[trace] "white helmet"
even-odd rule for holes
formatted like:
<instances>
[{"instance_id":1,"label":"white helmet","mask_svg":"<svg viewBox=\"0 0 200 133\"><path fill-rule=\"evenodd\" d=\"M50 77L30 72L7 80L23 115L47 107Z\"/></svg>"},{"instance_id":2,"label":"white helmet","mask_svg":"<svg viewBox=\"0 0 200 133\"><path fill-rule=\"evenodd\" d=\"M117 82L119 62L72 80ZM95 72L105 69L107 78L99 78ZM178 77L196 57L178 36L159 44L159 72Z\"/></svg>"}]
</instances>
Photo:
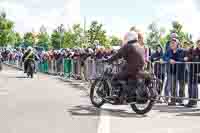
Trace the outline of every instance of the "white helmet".
<instances>
[{"instance_id":1,"label":"white helmet","mask_svg":"<svg viewBox=\"0 0 200 133\"><path fill-rule=\"evenodd\" d=\"M138 33L134 32L136 31L131 31L130 33L129 31L126 35L126 40L127 42L135 40L138 40Z\"/></svg>"}]
</instances>

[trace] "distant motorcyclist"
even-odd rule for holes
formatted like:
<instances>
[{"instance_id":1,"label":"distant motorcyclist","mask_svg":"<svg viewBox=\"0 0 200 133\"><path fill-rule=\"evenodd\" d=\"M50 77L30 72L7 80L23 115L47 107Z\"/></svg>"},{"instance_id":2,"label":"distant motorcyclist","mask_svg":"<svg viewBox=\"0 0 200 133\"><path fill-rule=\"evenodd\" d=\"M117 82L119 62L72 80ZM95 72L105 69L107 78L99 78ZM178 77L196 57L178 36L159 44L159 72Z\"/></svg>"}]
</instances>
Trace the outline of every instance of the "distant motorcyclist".
<instances>
[{"instance_id":1,"label":"distant motorcyclist","mask_svg":"<svg viewBox=\"0 0 200 133\"><path fill-rule=\"evenodd\" d=\"M24 73L27 73L27 69L29 62L33 61L35 65L35 60L38 60L38 58L34 53L33 48L29 46L27 49L27 50L24 55L23 54L22 60L24 63Z\"/></svg>"}]
</instances>

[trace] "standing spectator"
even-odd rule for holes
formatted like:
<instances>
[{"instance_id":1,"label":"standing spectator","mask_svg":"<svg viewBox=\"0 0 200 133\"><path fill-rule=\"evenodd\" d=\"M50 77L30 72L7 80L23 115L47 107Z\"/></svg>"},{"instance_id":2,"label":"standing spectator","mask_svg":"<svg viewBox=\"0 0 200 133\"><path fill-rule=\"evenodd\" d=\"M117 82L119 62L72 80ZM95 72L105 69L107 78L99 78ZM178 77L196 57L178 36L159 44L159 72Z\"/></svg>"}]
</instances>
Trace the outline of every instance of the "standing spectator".
<instances>
[{"instance_id":1,"label":"standing spectator","mask_svg":"<svg viewBox=\"0 0 200 133\"><path fill-rule=\"evenodd\" d=\"M167 51L171 48L170 47L171 40L179 38L177 37L179 36L175 33L172 33L170 36L170 40L166 43L165 47L165 51Z\"/></svg>"},{"instance_id":2,"label":"standing spectator","mask_svg":"<svg viewBox=\"0 0 200 133\"><path fill-rule=\"evenodd\" d=\"M162 59L163 55L163 51L161 46L159 44L156 49L155 54L154 52L150 58L151 62L154 63L153 69L154 67L154 73L158 79L162 80L162 84L159 89L159 94L161 94L162 90L162 88L164 80L164 65L162 65L159 61Z\"/></svg>"},{"instance_id":3,"label":"standing spectator","mask_svg":"<svg viewBox=\"0 0 200 133\"><path fill-rule=\"evenodd\" d=\"M175 63L178 62L183 62L184 60L184 58L182 54L183 52L183 50L178 48L178 40L176 39L172 39L171 43L170 44L170 49L165 53L164 57L164 61L165 61L170 64L167 67L167 81L165 89L165 95L168 96L171 92L171 96L176 97L177 95L177 89L176 87L178 79L178 67L179 65ZM176 105L176 102L179 102L174 99L176 98L171 98L171 103L168 104L171 105Z\"/></svg>"},{"instance_id":4,"label":"standing spectator","mask_svg":"<svg viewBox=\"0 0 200 133\"><path fill-rule=\"evenodd\" d=\"M187 51L183 46L179 44L179 49L181 49L180 52L180 58L182 59L178 60L181 62L177 64L177 74L176 72L177 78L178 83L177 81L177 83L179 87L179 91L177 95L182 98L186 97L185 96L185 90L187 75L186 76L187 72L186 74L187 70L186 72L187 65L185 63L184 57L186 57ZM183 100L181 99L179 99L175 101L180 104L178 105L184 106Z\"/></svg>"},{"instance_id":5,"label":"standing spectator","mask_svg":"<svg viewBox=\"0 0 200 133\"><path fill-rule=\"evenodd\" d=\"M200 71L200 64L195 64L200 62L200 39L198 39L197 42L197 47L193 49L191 48L188 53L187 57L185 57L185 61L186 60L190 62L194 62L194 64L191 64L189 68L189 89L188 87L189 98L192 98L197 99L198 97L198 74ZM197 101L191 100L189 100L188 104L185 106L189 107L193 107L197 105Z\"/></svg>"}]
</instances>

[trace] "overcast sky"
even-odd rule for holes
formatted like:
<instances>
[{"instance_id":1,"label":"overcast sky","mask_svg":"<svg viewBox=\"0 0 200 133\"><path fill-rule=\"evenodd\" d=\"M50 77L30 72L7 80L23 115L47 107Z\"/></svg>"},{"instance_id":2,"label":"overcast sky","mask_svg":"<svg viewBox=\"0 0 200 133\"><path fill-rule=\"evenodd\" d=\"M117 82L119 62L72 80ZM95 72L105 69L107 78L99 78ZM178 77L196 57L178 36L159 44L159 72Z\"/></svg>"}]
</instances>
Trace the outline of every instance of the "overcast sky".
<instances>
[{"instance_id":1,"label":"overcast sky","mask_svg":"<svg viewBox=\"0 0 200 133\"><path fill-rule=\"evenodd\" d=\"M54 29L57 25L62 24L62 23L66 25L74 23L79 22L80 18L80 1L78 0L0 0L0 7L7 12L7 17L11 19L16 23L15 28L16 30L21 32L32 31L33 28L36 32L43 23L49 30L50 30Z\"/></svg>"},{"instance_id":2,"label":"overcast sky","mask_svg":"<svg viewBox=\"0 0 200 133\"><path fill-rule=\"evenodd\" d=\"M135 25L144 31L146 31L147 25L153 21L157 21L159 25L169 28L172 20L177 20L181 22L184 26L184 30L192 33L195 37L200 36L200 0L80 0L27 0L0 0L0 8L3 8L7 13L8 18L9 18L16 22L15 29L20 32L30 31L33 29L38 32L40 26L43 24L47 27L50 32L53 29L58 25L62 23L66 26L79 22L83 23L84 15L87 19L87 24L93 20L97 20L104 24L105 29L107 30L109 34L115 34L121 36L131 27L129 26Z\"/></svg>"}]
</instances>

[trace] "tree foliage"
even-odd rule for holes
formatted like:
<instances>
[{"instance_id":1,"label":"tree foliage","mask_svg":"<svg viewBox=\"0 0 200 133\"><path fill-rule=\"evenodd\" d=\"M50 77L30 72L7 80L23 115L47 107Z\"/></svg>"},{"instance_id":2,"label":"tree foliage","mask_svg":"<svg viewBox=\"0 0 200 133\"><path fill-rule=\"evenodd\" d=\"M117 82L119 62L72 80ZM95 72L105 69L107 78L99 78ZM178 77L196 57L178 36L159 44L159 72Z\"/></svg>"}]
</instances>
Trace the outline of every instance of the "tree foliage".
<instances>
[{"instance_id":1,"label":"tree foliage","mask_svg":"<svg viewBox=\"0 0 200 133\"><path fill-rule=\"evenodd\" d=\"M110 45L113 46L119 46L122 42L119 38L115 36L111 36L110 39Z\"/></svg>"},{"instance_id":2,"label":"tree foliage","mask_svg":"<svg viewBox=\"0 0 200 133\"><path fill-rule=\"evenodd\" d=\"M61 34L56 30L55 29L51 35L51 44L53 48L57 49L61 48Z\"/></svg>"},{"instance_id":3,"label":"tree foliage","mask_svg":"<svg viewBox=\"0 0 200 133\"><path fill-rule=\"evenodd\" d=\"M51 46L56 49L59 49L65 47L63 46L64 42L63 44L64 40L63 42L64 38L65 32L66 31L63 24L62 24L56 28L51 35L51 40L50 38L51 42Z\"/></svg>"},{"instance_id":4,"label":"tree foliage","mask_svg":"<svg viewBox=\"0 0 200 133\"><path fill-rule=\"evenodd\" d=\"M147 46L153 49L155 49L160 43L161 32L158 27L156 23L155 22L151 23L148 27L149 32L150 31L148 34L147 39L146 37L146 42L145 42Z\"/></svg>"},{"instance_id":5,"label":"tree foliage","mask_svg":"<svg viewBox=\"0 0 200 133\"><path fill-rule=\"evenodd\" d=\"M12 21L6 18L6 13L4 12L2 12L0 16L0 46L5 46L9 44L9 45L13 45L14 44L13 41L14 43L13 39L14 41L13 35L14 31L13 33L14 23Z\"/></svg>"},{"instance_id":6,"label":"tree foliage","mask_svg":"<svg viewBox=\"0 0 200 133\"><path fill-rule=\"evenodd\" d=\"M33 33L32 32L29 32L25 33L25 34L23 38L24 42L25 45L29 46L33 46L35 44L36 40L36 39Z\"/></svg>"},{"instance_id":7,"label":"tree foliage","mask_svg":"<svg viewBox=\"0 0 200 133\"><path fill-rule=\"evenodd\" d=\"M8 46L6 45L18 46L23 43L25 43L25 45L29 45L31 46L35 45L40 46L47 48L52 47L57 49L64 48L68 48L88 46L94 46L95 41L98 40L100 46L101 45L107 47L119 45L121 42L121 40L115 36L108 37L106 34L106 30L104 30L103 25L104 24L99 23L96 21L92 21L88 29L83 30L83 27L79 24L75 24L71 27L72 28L67 30L65 29L63 24L59 25L51 34L48 34L47 30L45 26L46 25L42 25L40 29L40 32L35 35L34 33L30 32L25 33L23 37L18 33L13 30L14 28L14 22L13 22L5 17L7 16L5 12L0 12L0 46ZM161 44L164 48L166 43L170 40L170 34L172 33L176 33L181 44L191 44L189 43L183 43L186 42L191 42L192 40L192 36L188 33L183 31L183 26L180 22L176 21L172 21L172 27L168 32L163 28L159 28L159 27L155 22L151 23L148 27L149 32L147 33L147 37L145 40L145 44L149 47L153 49L159 44Z\"/></svg>"},{"instance_id":8,"label":"tree foliage","mask_svg":"<svg viewBox=\"0 0 200 133\"><path fill-rule=\"evenodd\" d=\"M90 26L88 32L87 30L87 35L89 43L92 45L94 44L95 40L98 40L101 45L106 46L108 42L106 34L106 32L103 28L103 25L98 23L97 21L93 21Z\"/></svg>"},{"instance_id":9,"label":"tree foliage","mask_svg":"<svg viewBox=\"0 0 200 133\"><path fill-rule=\"evenodd\" d=\"M161 39L161 40L164 46L170 39L170 34L172 33L176 33L178 35L178 39L180 42L181 46L185 47L187 46L182 46L186 44L183 42L188 42L189 45L192 40L192 38L191 34L188 33L183 31L183 25L179 23L181 22L176 21L173 21L172 24L172 28L168 34L164 37Z\"/></svg>"},{"instance_id":10,"label":"tree foliage","mask_svg":"<svg viewBox=\"0 0 200 133\"><path fill-rule=\"evenodd\" d=\"M15 40L15 44L14 42L15 47L16 47L20 46L23 42L23 38L21 36L18 32L15 32L14 36Z\"/></svg>"},{"instance_id":11,"label":"tree foliage","mask_svg":"<svg viewBox=\"0 0 200 133\"><path fill-rule=\"evenodd\" d=\"M82 47L82 45L84 42L84 34L83 27L82 29L80 24L74 24L72 28L72 33L73 31L72 35L73 37L72 38L74 39L73 43L74 41L74 46L78 47Z\"/></svg>"},{"instance_id":12,"label":"tree foliage","mask_svg":"<svg viewBox=\"0 0 200 133\"><path fill-rule=\"evenodd\" d=\"M41 26L40 31L40 32L37 36L37 46L44 47L46 49L48 49L50 45L50 43L49 36L45 27L43 26Z\"/></svg>"}]
</instances>

